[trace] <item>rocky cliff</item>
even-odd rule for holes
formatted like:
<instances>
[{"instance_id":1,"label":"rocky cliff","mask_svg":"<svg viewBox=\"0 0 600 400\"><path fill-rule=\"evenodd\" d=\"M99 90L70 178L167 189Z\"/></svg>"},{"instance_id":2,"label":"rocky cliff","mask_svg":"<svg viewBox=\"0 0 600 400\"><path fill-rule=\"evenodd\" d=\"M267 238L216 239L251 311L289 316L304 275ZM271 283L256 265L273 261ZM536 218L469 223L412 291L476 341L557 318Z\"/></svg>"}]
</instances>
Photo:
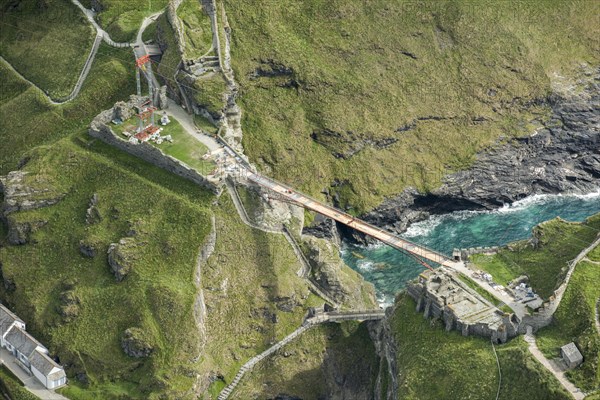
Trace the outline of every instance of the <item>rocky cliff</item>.
<instances>
[{"instance_id":1,"label":"rocky cliff","mask_svg":"<svg viewBox=\"0 0 600 400\"><path fill-rule=\"evenodd\" d=\"M380 226L385 226L397 232L405 231L410 223L425 219L431 214L438 214L467 209L492 209L535 194L586 193L598 190L600 174L600 73L587 71L586 77L567 89L557 87L552 95L541 101L550 107L551 115L546 121L539 121L542 127L526 137L516 139L508 143L498 145L479 154L476 161L470 169L448 175L444 178L442 186L428 193L420 193L410 187L397 196L387 200L374 210L365 215L365 219Z\"/></svg>"}]
</instances>

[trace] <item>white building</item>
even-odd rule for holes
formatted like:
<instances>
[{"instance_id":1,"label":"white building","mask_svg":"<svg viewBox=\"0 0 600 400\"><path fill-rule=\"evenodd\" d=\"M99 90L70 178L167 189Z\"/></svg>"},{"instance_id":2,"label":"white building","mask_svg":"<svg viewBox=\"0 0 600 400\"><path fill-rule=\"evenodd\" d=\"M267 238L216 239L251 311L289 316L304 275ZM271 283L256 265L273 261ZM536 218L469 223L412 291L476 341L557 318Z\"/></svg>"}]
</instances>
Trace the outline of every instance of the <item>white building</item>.
<instances>
[{"instance_id":1,"label":"white building","mask_svg":"<svg viewBox=\"0 0 600 400\"><path fill-rule=\"evenodd\" d=\"M0 304L0 319L1 339L1 345L9 351L16 358L15 362L30 375L33 374L47 389L54 389L66 384L66 375L63 368L54 361L48 355L48 350L25 330L25 323L3 305Z\"/></svg>"},{"instance_id":2,"label":"white building","mask_svg":"<svg viewBox=\"0 0 600 400\"><path fill-rule=\"evenodd\" d=\"M0 343L1 347L6 347L5 342L5 337L8 332L13 326L17 326L24 330L26 327L24 322L17 316L1 304L0 305Z\"/></svg>"}]
</instances>

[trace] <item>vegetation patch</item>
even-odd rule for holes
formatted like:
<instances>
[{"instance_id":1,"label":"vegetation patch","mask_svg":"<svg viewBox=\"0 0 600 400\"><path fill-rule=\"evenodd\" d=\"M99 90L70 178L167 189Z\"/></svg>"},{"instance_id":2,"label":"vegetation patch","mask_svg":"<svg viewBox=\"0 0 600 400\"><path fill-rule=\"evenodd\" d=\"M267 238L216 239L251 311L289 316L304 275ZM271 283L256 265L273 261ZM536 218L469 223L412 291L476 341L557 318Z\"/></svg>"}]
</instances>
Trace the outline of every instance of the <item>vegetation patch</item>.
<instances>
[{"instance_id":1,"label":"vegetation patch","mask_svg":"<svg viewBox=\"0 0 600 400\"><path fill-rule=\"evenodd\" d=\"M285 394L305 399L332 398L368 398L372 394L379 367L379 360L375 353L375 348L369 336L367 323L345 322L340 324L334 323L324 324L312 328L268 358L259 363L250 371L236 390L232 399L273 398L279 394Z\"/></svg>"},{"instance_id":2,"label":"vegetation patch","mask_svg":"<svg viewBox=\"0 0 600 400\"><path fill-rule=\"evenodd\" d=\"M0 248L3 278L15 283L11 288L2 287L2 297L15 306L18 314L27 318L28 329L55 353L66 367L72 384L63 391L69 398L118 398L121 392L128 398L153 399L161 394L171 397L189 398L196 366L194 359L199 353L199 336L192 312L196 294L194 279L198 251L210 229L209 211L205 208L212 195L192 184L98 142L80 147L81 140L63 139L52 146L34 150L25 169L40 182L47 182L66 195L58 204L50 207L13 214L19 221L41 220L47 223L30 236L31 244ZM135 249L129 249L131 270L120 283L110 271L106 256L109 245L125 237L133 238ZM144 331L144 342L153 344L146 358L133 358L124 353L121 341L129 328ZM86 223L86 210L93 194L97 195L97 218ZM96 255L92 257L80 253L80 242L95 243ZM64 299L77 298L77 311L65 314ZM128 164L137 164L137 174L122 167ZM174 191L168 190L169 186L180 187Z\"/></svg>"},{"instance_id":3,"label":"vegetation patch","mask_svg":"<svg viewBox=\"0 0 600 400\"><path fill-rule=\"evenodd\" d=\"M567 377L578 387L586 391L596 390L600 388L600 370L599 366L600 348L600 336L596 325L597 311L597 304L600 298L600 272L599 265L591 262L582 261L577 266L571 278L561 303L555 314L551 325L541 330L537 335L537 344L548 358L560 357L560 347L574 341L583 356L583 364L567 373ZM600 262L600 257L595 260Z\"/></svg>"},{"instance_id":4,"label":"vegetation patch","mask_svg":"<svg viewBox=\"0 0 600 400\"><path fill-rule=\"evenodd\" d=\"M398 379L399 387L398 399L486 399L495 398L498 388L498 369L491 344L488 340L478 337L464 337L457 331L445 332L442 321L436 320L427 320L415 311L415 301L403 293L396 300L394 314L390 322L397 346ZM520 399L570 399L569 395L552 375L533 359L527 349L527 345L520 337L502 345L496 345L502 376L499 399L513 400Z\"/></svg>"},{"instance_id":5,"label":"vegetation patch","mask_svg":"<svg viewBox=\"0 0 600 400\"><path fill-rule=\"evenodd\" d=\"M534 228L532 239L514 243L492 256L482 255L475 255L471 259L475 266L491 274L496 282L505 285L511 280L521 275L528 275L530 285L543 299L548 299L563 280L568 268L568 262L572 260L584 249L594 241L600 227L600 215L595 215L582 224L568 222L557 218L541 224Z\"/></svg>"},{"instance_id":6,"label":"vegetation patch","mask_svg":"<svg viewBox=\"0 0 600 400\"><path fill-rule=\"evenodd\" d=\"M3 365L0 369L0 391L5 394L9 396L11 400L38 400L38 397L33 394L26 389L24 387L20 380L5 367Z\"/></svg>"},{"instance_id":7,"label":"vegetation patch","mask_svg":"<svg viewBox=\"0 0 600 400\"><path fill-rule=\"evenodd\" d=\"M198 105L204 107L207 111L213 115L218 115L225 106L225 97L226 83L221 73L208 73L195 80L193 86L194 90L194 98Z\"/></svg>"},{"instance_id":8,"label":"vegetation patch","mask_svg":"<svg viewBox=\"0 0 600 400\"><path fill-rule=\"evenodd\" d=\"M531 120L545 118L548 109L534 105L533 99L545 99L551 90L551 80L555 73L573 77L580 63L598 63L598 5L588 1L539 3L532 2L518 3L518 12L512 2L429 2L418 4L405 1L357 1L300 2L288 0L269 3L268 7L258 7L252 0L224 1L232 34L232 63L240 88L239 102L243 110L244 146L252 161L274 177L324 200L323 189L339 196L339 205L358 215L378 205L385 199L412 185L425 192L438 186L442 174L466 168L473 162L475 153L502 140L530 133L536 125Z\"/></svg>"},{"instance_id":9,"label":"vegetation patch","mask_svg":"<svg viewBox=\"0 0 600 400\"><path fill-rule=\"evenodd\" d=\"M300 326L309 306L323 306L323 301L310 294L305 281L296 275L300 265L291 247L282 235L269 234L249 227L241 221L231 199L226 193L219 198L219 204L215 209L216 216L217 242L215 250L203 270L202 280L205 300L210 311L207 316L207 337L205 350L200 360L201 367L206 375L221 376L225 380L215 380L205 397L218 393L225 384L231 381L243 363L265 350Z\"/></svg>"},{"instance_id":10,"label":"vegetation patch","mask_svg":"<svg viewBox=\"0 0 600 400\"><path fill-rule=\"evenodd\" d=\"M61 138L79 133L86 129L92 119L100 110L109 108L118 100L124 100L135 91L134 66L130 49L116 49L102 43L94 63L79 95L75 100L61 105L51 105L46 98L35 88L24 82L0 62L0 79L4 90L0 90L0 136L3 142L0 148L0 176L16 169L20 159L27 157L27 151L39 145L50 144Z\"/></svg>"},{"instance_id":11,"label":"vegetation patch","mask_svg":"<svg viewBox=\"0 0 600 400\"><path fill-rule=\"evenodd\" d=\"M210 18L205 12L199 1L195 0L183 0L177 11L178 16L183 24L184 32L184 42L185 58L190 59L196 59L209 52L212 46L212 31Z\"/></svg>"},{"instance_id":12,"label":"vegetation patch","mask_svg":"<svg viewBox=\"0 0 600 400\"><path fill-rule=\"evenodd\" d=\"M169 0L154 0L150 1L144 0L130 0L126 1L118 0L99 0L98 2L101 6L97 18L99 23L110 35L112 40L119 42L129 42L134 41L140 26L144 18L165 8Z\"/></svg>"},{"instance_id":13,"label":"vegetation patch","mask_svg":"<svg viewBox=\"0 0 600 400\"><path fill-rule=\"evenodd\" d=\"M54 98L64 98L72 91L92 47L95 32L80 9L67 0L46 0L19 2L4 2L0 3L0 54L20 73Z\"/></svg>"}]
</instances>

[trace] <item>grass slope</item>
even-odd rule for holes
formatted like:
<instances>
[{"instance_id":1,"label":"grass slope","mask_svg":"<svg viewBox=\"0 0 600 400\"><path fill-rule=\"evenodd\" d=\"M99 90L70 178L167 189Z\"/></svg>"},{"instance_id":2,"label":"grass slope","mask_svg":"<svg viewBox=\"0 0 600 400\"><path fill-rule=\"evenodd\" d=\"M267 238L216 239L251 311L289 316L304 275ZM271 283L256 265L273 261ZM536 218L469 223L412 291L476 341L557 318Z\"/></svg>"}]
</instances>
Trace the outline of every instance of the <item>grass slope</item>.
<instances>
[{"instance_id":1,"label":"grass slope","mask_svg":"<svg viewBox=\"0 0 600 400\"><path fill-rule=\"evenodd\" d=\"M185 397L193 382L189 372L196 368L192 359L199 352L197 331L192 314L196 290L193 279L197 252L210 228L208 212L204 207L210 196L195 186L137 160L129 160L147 171L141 177L124 169L102 153L110 154L116 152L97 142L90 150L79 146L65 138L51 147L37 150L26 168L32 175L33 183L67 194L60 203L51 207L15 214L19 221L48 221L44 227L33 234L33 244L22 246L10 246L0 250L3 266L3 277L15 282L16 290L4 293L20 315L27 316L28 328L57 354L70 373L86 373L91 387L82 394L76 387L66 389L65 393L73 398L116 398L119 392L126 393L128 398L155 398L153 392ZM132 273L122 282L117 283L109 270L106 257L107 246L125 236L131 222L139 223ZM137 326L146 332L155 349L148 360L130 358L121 350L120 339L125 329ZM60 316L65 291L70 291L78 300L78 314L70 323ZM101 222L90 226L85 223L85 211L92 193L98 193ZM95 244L98 255L92 259L83 257L78 250L80 240ZM178 194L147 179L147 175L154 175L154 180L169 180L180 187Z\"/></svg>"},{"instance_id":2,"label":"grass slope","mask_svg":"<svg viewBox=\"0 0 600 400\"><path fill-rule=\"evenodd\" d=\"M538 345L548 358L560 357L560 347L574 340L585 360L581 366L567 373L568 378L574 382L578 387L586 391L596 390L600 388L600 370L599 366L600 348L600 333L596 328L597 306L600 296L600 254L597 250L594 254L590 254L590 259L597 263L584 261L578 264L572 276L562 301L554 317L552 324L538 333Z\"/></svg>"},{"instance_id":3,"label":"grass slope","mask_svg":"<svg viewBox=\"0 0 600 400\"><path fill-rule=\"evenodd\" d=\"M212 45L212 32L210 18L204 11L200 4L197 0L183 0L177 11L177 13L183 25L185 38L185 57L188 59L196 59L205 54L209 51Z\"/></svg>"},{"instance_id":4,"label":"grass slope","mask_svg":"<svg viewBox=\"0 0 600 400\"><path fill-rule=\"evenodd\" d=\"M349 398L352 393L355 399L373 393L374 383L378 372L379 360L375 353L375 348L369 336L366 325L353 322L345 322L341 324L331 323L314 327L270 357L258 364L244 379L233 394L232 399L272 398L282 393L304 399L335 398Z\"/></svg>"},{"instance_id":5,"label":"grass slope","mask_svg":"<svg viewBox=\"0 0 600 400\"><path fill-rule=\"evenodd\" d=\"M110 34L112 40L119 42L129 42L133 41L144 18L166 7L168 0L130 0L126 1L118 0L101 0L97 2L103 6L97 16L98 23Z\"/></svg>"},{"instance_id":6,"label":"grass slope","mask_svg":"<svg viewBox=\"0 0 600 400\"><path fill-rule=\"evenodd\" d=\"M272 235L249 227L241 222L230 197L225 194L220 197L219 204L215 210L218 241L214 252L208 261L202 276L205 300L210 310L207 319L207 345L201 361L203 370L218 375L223 375L227 382L231 381L242 364L300 326L308 307L322 305L323 301L309 294L306 283L296 275L299 265L293 250L282 235ZM216 381L211 387L209 393L215 396L224 386L223 381Z\"/></svg>"},{"instance_id":7,"label":"grass slope","mask_svg":"<svg viewBox=\"0 0 600 400\"><path fill-rule=\"evenodd\" d=\"M108 108L117 100L123 100L135 91L135 83L131 51L127 49L114 49L102 44L89 74L79 95L74 101L58 106L52 106L39 91L23 81L0 62L0 79L2 86L0 93L0 136L3 144L0 148L0 175L16 169L18 162L28 150L38 145L51 143L61 138L84 130L91 120L100 110Z\"/></svg>"},{"instance_id":8,"label":"grass slope","mask_svg":"<svg viewBox=\"0 0 600 400\"><path fill-rule=\"evenodd\" d=\"M445 332L441 321L432 321L423 319L422 315L415 313L415 302L406 295L400 295L396 302L394 315L390 322L397 346L397 352L399 391L398 398L409 400L414 399L494 399L498 388L498 367L489 341L478 337L463 337L457 331ZM515 339L506 344L496 346L498 357L502 372L502 383L500 389L500 399L513 400L543 399L566 400L570 398L553 376L534 360L527 350L525 341L519 339Z\"/></svg>"},{"instance_id":9,"label":"grass slope","mask_svg":"<svg viewBox=\"0 0 600 400\"><path fill-rule=\"evenodd\" d=\"M538 240L538 245L534 246L528 241L517 242L496 254L491 256L485 255L475 255L471 260L476 266L490 273L496 282L505 285L511 280L521 275L527 275L533 288L542 298L547 299L563 280L567 269L567 262L575 258L580 252L594 241L600 227L600 215L589 218L584 224L572 223L559 219L550 220L537 226L533 232L534 240Z\"/></svg>"},{"instance_id":10,"label":"grass slope","mask_svg":"<svg viewBox=\"0 0 600 400\"><path fill-rule=\"evenodd\" d=\"M581 62L598 63L598 2L581 1L567 2L552 1L534 2L455 2L361 1L355 0L297 2L289 0L263 2L259 8L252 0L224 1L232 33L232 64L240 85L240 103L243 109L244 145L251 159L275 177L317 196L325 187L339 194L341 205L361 214L409 185L426 191L438 185L442 173L464 168L471 164L474 154L502 137L507 138L532 132L531 118L544 118L547 110L530 104L531 99L543 98L551 91L551 80L560 74L571 78Z\"/></svg>"},{"instance_id":11,"label":"grass slope","mask_svg":"<svg viewBox=\"0 0 600 400\"><path fill-rule=\"evenodd\" d=\"M14 2L3 0L0 4L0 54L19 72L55 98L64 98L72 91L90 51L96 33L81 11L68 0L51 0L19 2L17 7L11 7Z\"/></svg>"}]
</instances>

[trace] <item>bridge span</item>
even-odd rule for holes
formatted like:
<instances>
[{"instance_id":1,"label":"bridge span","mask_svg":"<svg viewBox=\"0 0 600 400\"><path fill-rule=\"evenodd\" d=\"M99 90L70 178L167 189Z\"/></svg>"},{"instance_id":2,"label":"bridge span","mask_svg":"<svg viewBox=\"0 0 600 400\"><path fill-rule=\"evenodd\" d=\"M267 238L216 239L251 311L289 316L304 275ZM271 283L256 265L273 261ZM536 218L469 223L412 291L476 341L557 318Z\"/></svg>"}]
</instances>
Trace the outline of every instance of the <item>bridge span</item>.
<instances>
[{"instance_id":1,"label":"bridge span","mask_svg":"<svg viewBox=\"0 0 600 400\"><path fill-rule=\"evenodd\" d=\"M323 215L361 232L414 257L426 267L431 268L428 264L422 262L424 260L452 268L458 267L460 263L439 252L430 249L424 246L413 243L394 234L353 216L334 207L330 206L279 182L245 169L245 178L254 183L270 190L282 197L305 208Z\"/></svg>"}]
</instances>

